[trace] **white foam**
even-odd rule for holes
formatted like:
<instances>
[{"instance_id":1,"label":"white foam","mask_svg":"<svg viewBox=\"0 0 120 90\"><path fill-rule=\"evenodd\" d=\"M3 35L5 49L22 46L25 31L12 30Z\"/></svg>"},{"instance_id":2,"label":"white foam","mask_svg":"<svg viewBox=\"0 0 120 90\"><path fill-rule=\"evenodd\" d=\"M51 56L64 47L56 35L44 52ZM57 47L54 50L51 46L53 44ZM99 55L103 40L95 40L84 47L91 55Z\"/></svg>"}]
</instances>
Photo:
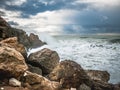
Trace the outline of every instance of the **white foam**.
<instances>
[{"instance_id":1,"label":"white foam","mask_svg":"<svg viewBox=\"0 0 120 90\"><path fill-rule=\"evenodd\" d=\"M109 81L113 83L120 82L120 77L119 79L120 71L120 44L112 44L108 43L108 41L104 39L96 39L84 38L86 39L78 38L69 38L71 39L64 37L60 37L55 39L58 41L52 40L48 41L53 43L48 43L49 44L42 47L34 49L33 48L30 52L29 50L29 54L35 52L44 48L48 48L57 51L59 55L61 60L70 59L75 61L79 63L83 68L90 69L107 70L111 75L111 80ZM55 41L56 43L55 45L54 43Z\"/></svg>"}]
</instances>

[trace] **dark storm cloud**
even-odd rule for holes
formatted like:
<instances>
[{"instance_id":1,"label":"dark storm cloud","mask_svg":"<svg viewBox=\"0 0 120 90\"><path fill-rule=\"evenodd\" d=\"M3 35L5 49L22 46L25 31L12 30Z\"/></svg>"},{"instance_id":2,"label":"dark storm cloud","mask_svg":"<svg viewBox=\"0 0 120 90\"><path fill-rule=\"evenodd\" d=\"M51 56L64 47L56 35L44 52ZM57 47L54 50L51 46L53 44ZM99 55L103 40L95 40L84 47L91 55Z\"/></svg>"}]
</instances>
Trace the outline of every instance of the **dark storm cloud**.
<instances>
[{"instance_id":1,"label":"dark storm cloud","mask_svg":"<svg viewBox=\"0 0 120 90\"><path fill-rule=\"evenodd\" d=\"M43 0L45 1L41 0L26 0L28 1L19 6L11 3L12 4L8 5L7 2L12 2L12 0L1 0L0 3L0 7L6 9L6 10L17 11L21 11L23 12L22 16L25 17L29 16L30 15L34 15L40 12L51 11L63 9L79 9L77 10L81 9L80 10L85 8L89 5L86 4L76 5L73 4L74 0Z\"/></svg>"}]
</instances>

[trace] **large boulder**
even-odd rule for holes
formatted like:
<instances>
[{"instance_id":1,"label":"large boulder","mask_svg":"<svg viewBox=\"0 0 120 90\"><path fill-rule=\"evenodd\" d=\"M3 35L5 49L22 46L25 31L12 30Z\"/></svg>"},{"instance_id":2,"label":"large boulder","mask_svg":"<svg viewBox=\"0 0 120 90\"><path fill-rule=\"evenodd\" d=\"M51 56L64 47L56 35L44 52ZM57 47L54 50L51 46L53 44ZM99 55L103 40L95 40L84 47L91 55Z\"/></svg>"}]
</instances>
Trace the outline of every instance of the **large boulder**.
<instances>
[{"instance_id":1,"label":"large boulder","mask_svg":"<svg viewBox=\"0 0 120 90\"><path fill-rule=\"evenodd\" d=\"M28 68L22 55L17 51L15 49L4 46L0 47L0 79L9 78L13 77L18 78L21 76L22 76L22 75Z\"/></svg>"},{"instance_id":2,"label":"large boulder","mask_svg":"<svg viewBox=\"0 0 120 90\"><path fill-rule=\"evenodd\" d=\"M26 58L27 58L27 53L25 47L21 44L19 43L17 37L10 37L12 38L8 38L4 40L3 40L0 42L1 46L5 46L16 49L18 51Z\"/></svg>"},{"instance_id":3,"label":"large boulder","mask_svg":"<svg viewBox=\"0 0 120 90\"><path fill-rule=\"evenodd\" d=\"M28 71L26 72L25 73L25 74L23 78L24 83L30 84L28 85L31 86L31 90L62 90L61 85L57 82L51 81L44 77L40 75L33 73L32 73Z\"/></svg>"},{"instance_id":4,"label":"large boulder","mask_svg":"<svg viewBox=\"0 0 120 90\"><path fill-rule=\"evenodd\" d=\"M49 49L45 48L40 51L30 54L28 58L28 63L29 63L34 66L38 67L42 69L44 75L46 75L50 73L56 66L59 62L59 58L60 59L56 51L53 51Z\"/></svg>"},{"instance_id":5,"label":"large boulder","mask_svg":"<svg viewBox=\"0 0 120 90\"><path fill-rule=\"evenodd\" d=\"M60 82L61 85L62 83L63 88L69 88L70 90L71 86L73 88L78 88L81 84L85 83L87 85L91 87L92 86L92 82L83 69L80 65L73 61L67 60L63 61L61 61L54 69L49 75L48 78L51 80Z\"/></svg>"},{"instance_id":6,"label":"large boulder","mask_svg":"<svg viewBox=\"0 0 120 90\"><path fill-rule=\"evenodd\" d=\"M100 80L101 81L108 82L110 78L110 74L106 71L94 70L86 70L87 75L93 80L95 81Z\"/></svg>"}]
</instances>

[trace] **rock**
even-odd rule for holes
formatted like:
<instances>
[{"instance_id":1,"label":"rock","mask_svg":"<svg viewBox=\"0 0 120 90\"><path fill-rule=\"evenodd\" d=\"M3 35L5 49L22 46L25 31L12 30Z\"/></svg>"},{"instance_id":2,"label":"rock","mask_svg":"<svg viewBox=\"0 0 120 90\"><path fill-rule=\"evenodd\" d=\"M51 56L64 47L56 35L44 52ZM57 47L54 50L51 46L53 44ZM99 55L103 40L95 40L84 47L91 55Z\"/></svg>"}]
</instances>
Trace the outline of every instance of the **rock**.
<instances>
[{"instance_id":1,"label":"rock","mask_svg":"<svg viewBox=\"0 0 120 90\"><path fill-rule=\"evenodd\" d=\"M36 74L42 75L42 71L39 67L35 67L29 64L28 65L29 69L28 70L33 73L38 73Z\"/></svg>"},{"instance_id":2,"label":"rock","mask_svg":"<svg viewBox=\"0 0 120 90\"><path fill-rule=\"evenodd\" d=\"M93 85L92 84L92 82L91 82L89 77L87 75L83 69L80 65L73 61L67 60L60 62L49 75L48 78L53 81L57 81L61 83L59 84L62 84L63 88L70 88L68 89L73 88L77 88L82 84L84 83L88 85L89 86Z\"/></svg>"},{"instance_id":3,"label":"rock","mask_svg":"<svg viewBox=\"0 0 120 90\"><path fill-rule=\"evenodd\" d=\"M29 90L31 89L21 87L17 87L7 86L2 86L1 88L0 86L0 90Z\"/></svg>"},{"instance_id":4,"label":"rock","mask_svg":"<svg viewBox=\"0 0 120 90\"><path fill-rule=\"evenodd\" d=\"M112 90L120 90L120 82L119 84L116 84L114 85L114 89Z\"/></svg>"},{"instance_id":5,"label":"rock","mask_svg":"<svg viewBox=\"0 0 120 90\"><path fill-rule=\"evenodd\" d=\"M34 66L38 67L42 69L44 75L49 74L59 62L60 59L56 51L53 51L49 49L45 48L40 51L30 54L28 58L28 63L29 63Z\"/></svg>"},{"instance_id":6,"label":"rock","mask_svg":"<svg viewBox=\"0 0 120 90\"><path fill-rule=\"evenodd\" d=\"M3 27L1 26L6 27L10 27L10 26L1 16L0 18L0 26Z\"/></svg>"},{"instance_id":7,"label":"rock","mask_svg":"<svg viewBox=\"0 0 120 90\"><path fill-rule=\"evenodd\" d=\"M96 80L94 81L98 80L106 82L108 82L110 78L110 74L106 71L94 70L86 70L87 75L93 80Z\"/></svg>"},{"instance_id":8,"label":"rock","mask_svg":"<svg viewBox=\"0 0 120 90\"><path fill-rule=\"evenodd\" d=\"M9 78L13 77L18 78L25 72L28 68L22 55L17 51L15 49L4 46L0 47L0 79Z\"/></svg>"},{"instance_id":9,"label":"rock","mask_svg":"<svg viewBox=\"0 0 120 90\"><path fill-rule=\"evenodd\" d=\"M84 84L81 84L78 90L91 90L91 87L88 86Z\"/></svg>"},{"instance_id":10,"label":"rock","mask_svg":"<svg viewBox=\"0 0 120 90\"><path fill-rule=\"evenodd\" d=\"M97 80L99 81L94 81L94 89L92 90L113 90L113 85L103 81L101 81Z\"/></svg>"},{"instance_id":11,"label":"rock","mask_svg":"<svg viewBox=\"0 0 120 90\"><path fill-rule=\"evenodd\" d=\"M28 83L32 88L30 89L35 90L62 90L61 85L57 82L51 81L40 75L33 73L32 73L28 71L27 71L24 76L23 78L24 80L23 79L24 83Z\"/></svg>"},{"instance_id":12,"label":"rock","mask_svg":"<svg viewBox=\"0 0 120 90\"><path fill-rule=\"evenodd\" d=\"M34 48L44 45L45 43L40 40L38 36L39 35L36 35L32 33L30 33L29 40L32 46L32 48Z\"/></svg>"},{"instance_id":13,"label":"rock","mask_svg":"<svg viewBox=\"0 0 120 90\"><path fill-rule=\"evenodd\" d=\"M30 36L27 35L26 32L20 29L12 28L1 16L0 18L0 40L1 40L11 37L17 37L18 38L18 42L24 45L27 49L32 48L40 47L41 46L45 44L45 43L40 40L39 39L36 35L32 34L32 35L32 36ZM32 42L32 37L33 35L33 38L34 36L33 40Z\"/></svg>"},{"instance_id":14,"label":"rock","mask_svg":"<svg viewBox=\"0 0 120 90\"><path fill-rule=\"evenodd\" d=\"M72 88L69 90L76 90L76 88Z\"/></svg>"},{"instance_id":15,"label":"rock","mask_svg":"<svg viewBox=\"0 0 120 90\"><path fill-rule=\"evenodd\" d=\"M27 53L25 47L21 44L19 44L17 37L10 37L12 38L8 38L6 39L1 41L0 44L1 46L5 46L16 49L18 51L25 57L23 58L27 58Z\"/></svg>"},{"instance_id":16,"label":"rock","mask_svg":"<svg viewBox=\"0 0 120 90\"><path fill-rule=\"evenodd\" d=\"M9 79L9 85L17 87L17 86L20 87L21 87L21 82L14 78L10 78L12 79Z\"/></svg>"}]
</instances>

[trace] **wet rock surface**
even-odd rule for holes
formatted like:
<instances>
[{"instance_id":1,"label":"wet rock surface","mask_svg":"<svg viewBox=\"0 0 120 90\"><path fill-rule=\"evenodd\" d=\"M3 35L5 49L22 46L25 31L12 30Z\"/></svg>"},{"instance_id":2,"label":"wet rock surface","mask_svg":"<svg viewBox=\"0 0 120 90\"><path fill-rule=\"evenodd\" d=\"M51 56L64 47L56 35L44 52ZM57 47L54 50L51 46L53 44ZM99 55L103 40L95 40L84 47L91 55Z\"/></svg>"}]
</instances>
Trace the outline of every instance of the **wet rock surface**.
<instances>
[{"instance_id":1,"label":"wet rock surface","mask_svg":"<svg viewBox=\"0 0 120 90\"><path fill-rule=\"evenodd\" d=\"M46 48L45 48L40 51L30 54L28 58L28 63L29 63L34 66L38 67L42 69L43 74L45 74L45 75L50 73L55 67L59 62L60 59L56 51L51 50Z\"/></svg>"}]
</instances>

